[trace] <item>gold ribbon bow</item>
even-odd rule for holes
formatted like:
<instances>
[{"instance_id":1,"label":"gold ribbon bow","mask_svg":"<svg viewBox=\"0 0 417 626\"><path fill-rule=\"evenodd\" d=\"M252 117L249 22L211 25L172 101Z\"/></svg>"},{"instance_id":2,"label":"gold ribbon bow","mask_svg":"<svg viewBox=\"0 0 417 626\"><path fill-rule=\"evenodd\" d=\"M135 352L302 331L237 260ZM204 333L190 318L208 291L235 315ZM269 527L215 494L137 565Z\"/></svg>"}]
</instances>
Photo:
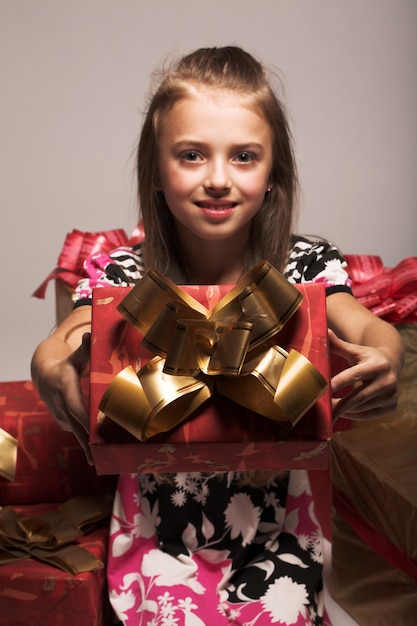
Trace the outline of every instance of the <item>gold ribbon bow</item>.
<instances>
[{"instance_id":1,"label":"gold ribbon bow","mask_svg":"<svg viewBox=\"0 0 417 626\"><path fill-rule=\"evenodd\" d=\"M102 412L142 441L172 428L183 421L216 392L280 424L283 436L287 435L292 427L327 389L327 381L306 358L295 350L286 351L270 342L301 304L302 294L265 260L251 270L214 308L211 312L156 270L149 270L118 306L119 312L143 334L142 344L156 355L136 373L132 367L127 367L118 374L106 390L99 407Z\"/></svg>"},{"instance_id":2,"label":"gold ribbon bow","mask_svg":"<svg viewBox=\"0 0 417 626\"><path fill-rule=\"evenodd\" d=\"M17 462L17 439L9 434L8 432L1 428L0 429L0 476L14 482Z\"/></svg>"},{"instance_id":3,"label":"gold ribbon bow","mask_svg":"<svg viewBox=\"0 0 417 626\"><path fill-rule=\"evenodd\" d=\"M13 508L8 506L0 509L0 565L6 564L31 557L49 564L69 573L76 574L103 568L104 564L90 552L75 543L77 539L91 531L99 522L110 517L112 505L112 496L99 494L94 496L80 496L73 498L62 505L59 510L45 513L36 516L27 516L16 512Z\"/></svg>"}]
</instances>

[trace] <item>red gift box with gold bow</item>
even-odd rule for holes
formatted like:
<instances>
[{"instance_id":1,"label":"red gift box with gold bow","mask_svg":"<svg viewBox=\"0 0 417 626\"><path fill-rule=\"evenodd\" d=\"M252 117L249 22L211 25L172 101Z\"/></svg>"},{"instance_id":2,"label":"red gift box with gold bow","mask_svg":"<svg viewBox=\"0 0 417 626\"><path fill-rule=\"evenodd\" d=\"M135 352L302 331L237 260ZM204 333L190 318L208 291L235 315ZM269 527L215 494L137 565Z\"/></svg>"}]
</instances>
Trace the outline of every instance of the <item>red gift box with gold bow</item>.
<instances>
[{"instance_id":1,"label":"red gift box with gold bow","mask_svg":"<svg viewBox=\"0 0 417 626\"><path fill-rule=\"evenodd\" d=\"M91 370L90 375L90 444L98 473L201 471L235 471L326 467L329 459L329 444L332 432L329 388L329 368L325 293L323 285L292 285L267 264L260 264L234 287L223 285L178 287L153 269L133 288L99 287L93 291Z\"/></svg>"},{"instance_id":2,"label":"red gift box with gold bow","mask_svg":"<svg viewBox=\"0 0 417 626\"><path fill-rule=\"evenodd\" d=\"M31 381L0 382L0 430L7 435L0 450L0 625L25 626L30 623L45 626L106 626L111 620L105 570L107 551L109 515L115 485L113 477L97 476L94 468L88 465L83 452L72 433L62 431L44 403L40 399Z\"/></svg>"},{"instance_id":3,"label":"red gift box with gold bow","mask_svg":"<svg viewBox=\"0 0 417 626\"><path fill-rule=\"evenodd\" d=\"M111 610L109 604L105 565L107 559L108 525L102 525L92 530L88 535L80 538L74 548L85 552L94 565L91 571L69 572L37 559L26 558L0 565L0 626L26 626L30 624L38 624L44 626L107 626L111 621ZM56 513L58 504L39 504L35 505L15 507L18 514L33 517Z\"/></svg>"}]
</instances>

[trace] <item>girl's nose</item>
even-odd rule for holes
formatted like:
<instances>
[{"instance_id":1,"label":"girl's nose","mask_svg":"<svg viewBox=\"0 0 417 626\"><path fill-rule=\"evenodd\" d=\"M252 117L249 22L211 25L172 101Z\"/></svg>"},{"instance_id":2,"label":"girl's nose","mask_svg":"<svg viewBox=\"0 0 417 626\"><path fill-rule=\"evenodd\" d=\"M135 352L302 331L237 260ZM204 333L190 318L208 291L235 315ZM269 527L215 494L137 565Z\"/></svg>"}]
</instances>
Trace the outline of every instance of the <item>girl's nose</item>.
<instances>
[{"instance_id":1,"label":"girl's nose","mask_svg":"<svg viewBox=\"0 0 417 626\"><path fill-rule=\"evenodd\" d=\"M219 159L214 161L209 164L209 166L205 183L206 188L210 190L222 191L226 191L230 189L231 185L230 175L229 171L228 164Z\"/></svg>"}]
</instances>

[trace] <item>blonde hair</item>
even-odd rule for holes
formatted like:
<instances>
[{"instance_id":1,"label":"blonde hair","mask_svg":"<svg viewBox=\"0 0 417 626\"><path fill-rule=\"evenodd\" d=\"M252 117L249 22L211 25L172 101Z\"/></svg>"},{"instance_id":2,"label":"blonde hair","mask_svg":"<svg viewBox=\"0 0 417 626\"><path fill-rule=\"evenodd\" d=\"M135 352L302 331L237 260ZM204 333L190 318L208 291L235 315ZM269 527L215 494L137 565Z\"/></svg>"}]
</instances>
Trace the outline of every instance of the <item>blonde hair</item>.
<instances>
[{"instance_id":1,"label":"blonde hair","mask_svg":"<svg viewBox=\"0 0 417 626\"><path fill-rule=\"evenodd\" d=\"M259 112L270 126L273 146L273 164L270 178L271 190L266 196L261 208L253 219L246 261L246 271L261 259L266 259L282 272L286 264L292 231L297 192L297 176L290 131L284 108L270 86L264 67L252 55L237 46L201 48L183 57L165 74L150 101L139 140L137 155L138 198L145 233L144 252L145 268L154 267L178 282L187 283L187 270L181 262L181 251L177 249L173 219L162 193L158 189L158 170L157 166L158 138L163 117L176 102L191 95L193 88L201 86L218 90L229 90L242 95L242 104Z\"/></svg>"}]
</instances>

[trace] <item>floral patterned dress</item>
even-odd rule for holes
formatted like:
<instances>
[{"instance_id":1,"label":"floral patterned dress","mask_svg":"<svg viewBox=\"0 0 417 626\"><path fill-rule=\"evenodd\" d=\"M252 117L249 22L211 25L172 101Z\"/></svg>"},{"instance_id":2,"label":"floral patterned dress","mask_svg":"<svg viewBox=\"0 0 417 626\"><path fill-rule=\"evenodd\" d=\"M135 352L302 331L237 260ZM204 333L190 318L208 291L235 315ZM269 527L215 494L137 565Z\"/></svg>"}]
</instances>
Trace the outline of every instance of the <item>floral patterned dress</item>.
<instances>
[{"instance_id":1,"label":"floral patterned dress","mask_svg":"<svg viewBox=\"0 0 417 626\"><path fill-rule=\"evenodd\" d=\"M271 478L260 486L254 486L237 473L178 473L163 477L148 475L120 475L115 497L111 526L108 565L109 593L114 612L125 626L215 626L223 624L246 626L265 626L270 624L302 626L330 626L324 607L322 579L323 554L322 535L316 518L307 472L303 470L292 470ZM323 282L329 294L335 291L350 291L350 282L345 269L345 263L338 250L328 243L299 237L294 240L285 274L289 282ZM130 248L121 248L108 255L97 255L86 262L87 277L81 281L75 295L75 306L91 302L91 288L102 285L128 285L137 281L143 273L141 245Z\"/></svg>"},{"instance_id":2,"label":"floral patterned dress","mask_svg":"<svg viewBox=\"0 0 417 626\"><path fill-rule=\"evenodd\" d=\"M241 485L237 474L176 474L171 481L159 482L152 476L124 475L120 477L112 520L108 577L113 608L124 624L139 624L149 626L206 626L228 624L252 626L276 623L297 625L322 624L323 606L322 573L323 556L321 532L314 514L314 508L306 472L298 470L268 483L263 488Z\"/></svg>"}]
</instances>

